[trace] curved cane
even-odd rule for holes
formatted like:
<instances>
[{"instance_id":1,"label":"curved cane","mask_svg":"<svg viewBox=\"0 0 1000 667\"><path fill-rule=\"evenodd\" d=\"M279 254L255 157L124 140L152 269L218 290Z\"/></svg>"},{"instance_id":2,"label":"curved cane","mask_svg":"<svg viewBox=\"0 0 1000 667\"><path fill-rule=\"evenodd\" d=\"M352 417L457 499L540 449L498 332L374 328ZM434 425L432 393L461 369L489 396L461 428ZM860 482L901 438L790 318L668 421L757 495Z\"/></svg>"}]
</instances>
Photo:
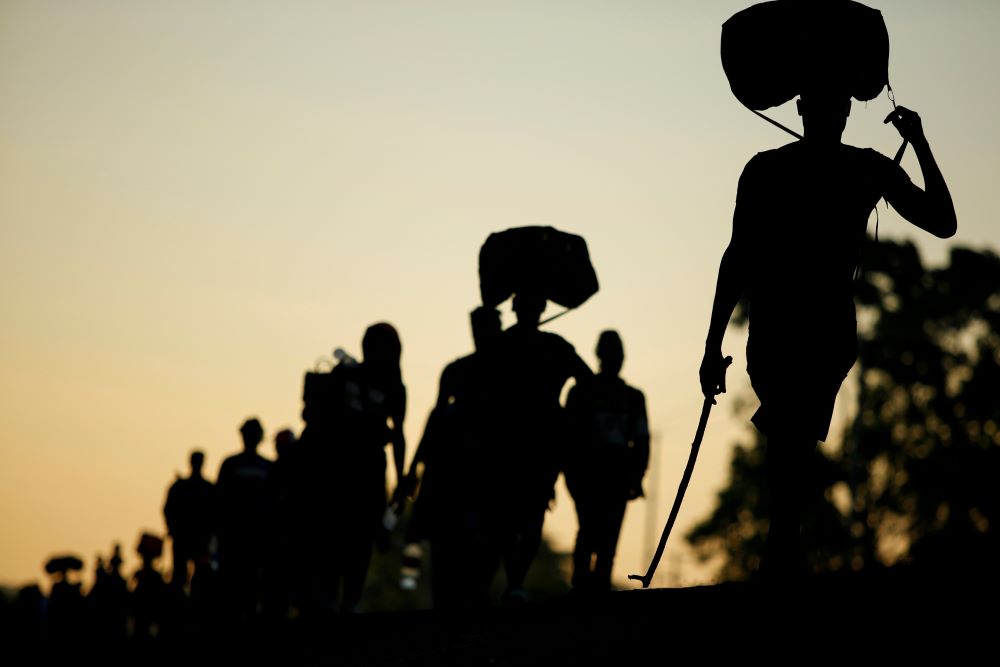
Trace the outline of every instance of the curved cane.
<instances>
[{"instance_id":1,"label":"curved cane","mask_svg":"<svg viewBox=\"0 0 1000 667\"><path fill-rule=\"evenodd\" d=\"M651 563L645 575L629 574L628 579L642 582L643 588L648 588L665 548L667 541L676 519L685 493L691 477L713 404L717 401L713 397L705 397L698 426L688 461L666 524ZM726 357L723 361L723 380L720 385L724 392L725 386L724 378L726 370L732 363L732 357Z\"/></svg>"}]
</instances>

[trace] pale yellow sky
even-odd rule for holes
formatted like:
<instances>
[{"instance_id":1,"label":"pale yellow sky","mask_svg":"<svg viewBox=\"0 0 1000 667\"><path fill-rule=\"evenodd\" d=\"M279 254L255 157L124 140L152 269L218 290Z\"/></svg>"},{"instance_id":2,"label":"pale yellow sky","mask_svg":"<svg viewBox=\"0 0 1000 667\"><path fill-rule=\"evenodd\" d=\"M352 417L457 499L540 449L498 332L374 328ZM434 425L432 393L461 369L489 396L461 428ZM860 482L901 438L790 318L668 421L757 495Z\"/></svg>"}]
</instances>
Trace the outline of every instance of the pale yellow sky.
<instances>
[{"instance_id":1,"label":"pale yellow sky","mask_svg":"<svg viewBox=\"0 0 1000 667\"><path fill-rule=\"evenodd\" d=\"M248 415L260 416L270 436L284 425L298 429L302 373L336 345L357 353L362 332L371 321L391 320L404 338L403 372L410 394L407 436L416 443L444 364L471 349L466 314L478 301L476 262L479 245L491 231L528 224L550 224L587 237L603 289L588 304L553 325L591 363L598 331L615 326L626 343L625 378L646 392L661 461L657 532L682 471L700 406L696 375L719 258L727 241L736 184L742 166L755 152L785 143L784 136L743 109L730 94L718 57L720 25L746 1L615 2L569 1L523 2L68 2L0 2L0 434L0 583L40 578L42 560L53 551L75 550L89 560L119 539L130 552L140 528L162 529L161 506L166 487L193 447L206 449L210 472L238 447L237 425ZM961 226L954 242L981 247L1000 242L995 224L1000 136L995 124L1000 4L984 1L880 1L892 42L890 73L899 103L919 111L956 201ZM704 516L725 476L730 446L744 428L726 400L714 417L677 531ZM885 98L856 105L844 140L892 154L900 141L881 121L890 105ZM646 569L641 502L627 516L615 576ZM562 495L546 529L558 547L569 549L575 528L572 506ZM747 387L741 338L731 335L726 347L736 358L731 387ZM881 235L918 238L893 212L881 214ZM947 245L921 238L927 256L941 260ZM683 565L682 575L663 582L696 581L704 576ZM773 114L797 128L788 104ZM903 165L919 180L910 155Z\"/></svg>"}]
</instances>

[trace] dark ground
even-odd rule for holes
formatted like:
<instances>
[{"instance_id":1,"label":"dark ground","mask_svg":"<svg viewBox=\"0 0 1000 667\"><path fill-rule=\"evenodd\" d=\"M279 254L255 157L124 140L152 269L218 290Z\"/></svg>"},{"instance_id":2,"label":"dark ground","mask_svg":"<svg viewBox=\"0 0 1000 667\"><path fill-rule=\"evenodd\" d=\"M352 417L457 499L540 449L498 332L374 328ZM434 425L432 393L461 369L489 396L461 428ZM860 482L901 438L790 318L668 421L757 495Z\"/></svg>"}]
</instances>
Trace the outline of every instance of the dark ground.
<instances>
[{"instance_id":1,"label":"dark ground","mask_svg":"<svg viewBox=\"0 0 1000 667\"><path fill-rule=\"evenodd\" d=\"M357 665L539 665L710 662L737 657L748 663L785 657L790 663L821 662L838 654L867 662L881 654L895 662L904 656L944 649L949 655L948 664L966 664L985 649L975 662L993 664L1000 627L995 586L981 588L953 586L943 579L919 581L908 578L874 581L858 576L822 580L785 592L745 583L697 588L621 591L587 600L567 598L518 609L492 609L480 614L446 615L420 611L406 615L371 615L354 619L351 660Z\"/></svg>"},{"instance_id":2,"label":"dark ground","mask_svg":"<svg viewBox=\"0 0 1000 667\"><path fill-rule=\"evenodd\" d=\"M692 662L716 664L723 660L751 664L779 661L783 664L892 663L995 664L1000 633L996 582L966 580L959 570L931 577L896 573L839 575L813 579L784 591L756 584L728 584L696 588L619 591L584 599L570 596L515 608L497 608L461 613L422 611L365 614L332 620L312 628L294 627L277 632L260 629L213 637L201 636L110 651L83 640L70 652L55 653L52 647L30 653L16 652L17 659L5 664L189 665L460 665L465 666L674 664Z\"/></svg>"}]
</instances>

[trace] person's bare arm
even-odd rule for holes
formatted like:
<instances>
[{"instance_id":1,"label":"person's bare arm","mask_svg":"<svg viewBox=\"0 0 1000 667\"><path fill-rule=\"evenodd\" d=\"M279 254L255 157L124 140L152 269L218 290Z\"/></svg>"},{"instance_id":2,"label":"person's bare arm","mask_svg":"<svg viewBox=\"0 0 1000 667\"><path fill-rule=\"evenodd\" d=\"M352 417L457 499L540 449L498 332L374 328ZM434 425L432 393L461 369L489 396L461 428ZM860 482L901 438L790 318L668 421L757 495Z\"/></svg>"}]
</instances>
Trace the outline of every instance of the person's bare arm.
<instances>
[{"instance_id":1,"label":"person's bare arm","mask_svg":"<svg viewBox=\"0 0 1000 667\"><path fill-rule=\"evenodd\" d=\"M724 335L733 312L743 292L743 283L744 263L741 249L731 242L724 253L720 265L708 334L706 340L706 349L721 350Z\"/></svg>"},{"instance_id":2,"label":"person's bare arm","mask_svg":"<svg viewBox=\"0 0 1000 667\"><path fill-rule=\"evenodd\" d=\"M393 451L393 459L397 483L397 487L394 493L394 501L402 500L397 496L405 491L405 453L406 445L403 427L406 411L406 389L401 385L398 403L393 408L391 412L391 426L390 441Z\"/></svg>"},{"instance_id":3,"label":"person's bare arm","mask_svg":"<svg viewBox=\"0 0 1000 667\"><path fill-rule=\"evenodd\" d=\"M726 392L725 381L725 369L727 365L721 349L724 335L733 312L743 292L743 274L744 268L740 250L730 243L721 261L711 319L702 362L699 371L701 387L706 398L712 398L716 395Z\"/></svg>"},{"instance_id":4,"label":"person's bare arm","mask_svg":"<svg viewBox=\"0 0 1000 667\"><path fill-rule=\"evenodd\" d=\"M576 381L578 383L590 381L594 378L594 373L582 358L577 355L574 350L571 362L571 375Z\"/></svg>"},{"instance_id":5,"label":"person's bare arm","mask_svg":"<svg viewBox=\"0 0 1000 667\"><path fill-rule=\"evenodd\" d=\"M752 160L744 170L740 183L736 209L734 213L732 238L721 260L704 354L699 373L701 387L706 398L711 398L720 393L725 393L725 370L728 365L721 351L724 336L735 307L744 293L747 267L747 227L753 206L750 202L753 197L751 179L748 175L751 170Z\"/></svg>"},{"instance_id":6,"label":"person's bare arm","mask_svg":"<svg viewBox=\"0 0 1000 667\"><path fill-rule=\"evenodd\" d=\"M631 427L631 441L633 446L636 465L628 493L628 499L631 500L643 496L642 481L648 467L650 448L650 439L645 398L641 391L635 389L633 397L633 411Z\"/></svg>"},{"instance_id":7,"label":"person's bare arm","mask_svg":"<svg viewBox=\"0 0 1000 667\"><path fill-rule=\"evenodd\" d=\"M416 452L411 462L408 476L415 476L416 467L420 463L424 463L433 457L433 450L436 445L440 422L443 414L448 408L454 396L455 372L453 364L449 364L443 371L439 381L439 392L436 403L429 416L421 439L418 444Z\"/></svg>"},{"instance_id":8,"label":"person's bare arm","mask_svg":"<svg viewBox=\"0 0 1000 667\"><path fill-rule=\"evenodd\" d=\"M919 115L901 105L886 117L885 123L893 123L902 137L912 145L919 162L925 185L924 191L905 178L889 178L885 194L886 200L910 223L940 238L949 238L957 232L957 217L948 187L932 153L924 133Z\"/></svg>"}]
</instances>

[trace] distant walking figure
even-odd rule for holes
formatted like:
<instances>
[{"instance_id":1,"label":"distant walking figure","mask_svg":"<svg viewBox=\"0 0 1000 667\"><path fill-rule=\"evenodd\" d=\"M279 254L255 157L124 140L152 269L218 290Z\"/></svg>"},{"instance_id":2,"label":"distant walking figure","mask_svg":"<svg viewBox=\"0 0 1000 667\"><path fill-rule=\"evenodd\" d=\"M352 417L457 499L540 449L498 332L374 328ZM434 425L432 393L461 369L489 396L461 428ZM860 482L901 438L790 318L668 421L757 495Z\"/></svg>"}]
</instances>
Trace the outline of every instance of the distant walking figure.
<instances>
[{"instance_id":1,"label":"distant walking figure","mask_svg":"<svg viewBox=\"0 0 1000 667\"><path fill-rule=\"evenodd\" d=\"M307 511L308 496L303 484L304 466L302 444L291 429L284 429L275 434L274 441L277 457L273 466L273 475L276 504L276 520L273 576L269 577L269 584L278 613L288 615L293 607L297 610L301 607L307 579L302 563L308 531L312 529Z\"/></svg>"},{"instance_id":2,"label":"distant walking figure","mask_svg":"<svg viewBox=\"0 0 1000 667\"><path fill-rule=\"evenodd\" d=\"M805 88L796 104L804 127L804 138L780 148L759 153L748 162L739 181L731 240L722 258L700 377L703 393L710 398L724 390L722 342L729 319L740 297L746 297L749 307L749 339L747 347L747 369L761 405L752 421L767 437L766 470L773 506L762 573L785 578L804 568L798 542L803 472L817 440L826 440L838 389L857 357L857 336L852 283L870 212L882 196L907 220L941 239L956 233L956 216L947 186L927 144L918 114L899 106L887 119L914 148L922 170L926 189L917 188L897 164L875 151L841 144L841 138L851 106L850 92L832 83Z\"/></svg>"},{"instance_id":3,"label":"distant walking figure","mask_svg":"<svg viewBox=\"0 0 1000 667\"><path fill-rule=\"evenodd\" d=\"M234 613L238 616L252 615L259 612L263 603L265 569L270 559L273 545L275 510L275 491L273 481L273 462L259 455L256 450L263 438L263 428L256 418L246 420L240 429L244 451L226 458L220 469L216 484L220 509L218 530L220 570L228 603L232 605Z\"/></svg>"},{"instance_id":4,"label":"distant walking figure","mask_svg":"<svg viewBox=\"0 0 1000 667\"><path fill-rule=\"evenodd\" d=\"M127 634L127 621L129 602L129 593L127 583L121 572L122 560L120 544L115 544L111 558L106 562L100 557L95 573L95 582L87 596L88 612L93 615L91 619L97 639L101 641L123 641Z\"/></svg>"},{"instance_id":5,"label":"distant walking figure","mask_svg":"<svg viewBox=\"0 0 1000 667\"><path fill-rule=\"evenodd\" d=\"M560 394L571 376L579 383L592 379L592 373L568 342L556 334L538 330L548 300L568 309L555 318L581 306L600 289L584 238L549 227L520 227L490 234L479 251L480 291L484 307L494 308L512 296L517 323L501 335L495 347L483 360L492 381L488 383L488 418L483 421L494 462L482 472L487 491L482 511L501 549L508 587L503 601L515 604L525 601L524 579L540 545L545 512L553 496L567 436Z\"/></svg>"},{"instance_id":6,"label":"distant walking figure","mask_svg":"<svg viewBox=\"0 0 1000 667\"><path fill-rule=\"evenodd\" d=\"M479 307L470 314L475 352L449 363L441 374L438 399L429 417L404 487L407 495L412 494L416 481L416 467L423 465L419 496L415 504L408 534L410 543L426 538L431 544L432 572L431 583L435 608L463 608L485 606L488 602L489 587L498 567L499 557L495 541L487 529L483 509L486 499L495 489L488 477L491 462L485 433L490 427L487 421L487 392L494 380L487 366L489 356L501 333L500 313L493 308Z\"/></svg>"},{"instance_id":7,"label":"distant walking figure","mask_svg":"<svg viewBox=\"0 0 1000 667\"><path fill-rule=\"evenodd\" d=\"M649 437L645 399L642 392L628 385L619 375L624 359L623 343L617 332L609 330L600 335L596 350L601 369L592 382L574 386L567 397L566 411L570 426L571 441L568 448L565 475L568 488L575 502L579 525L573 560L573 586L577 591L594 592L610 589L612 567L627 502L642 495L642 480L649 462Z\"/></svg>"},{"instance_id":8,"label":"distant walking figure","mask_svg":"<svg viewBox=\"0 0 1000 667\"><path fill-rule=\"evenodd\" d=\"M568 342L555 333L540 331L538 326L546 304L545 298L529 291L514 295L513 306L518 322L501 335L488 363L494 378L490 428L496 454L498 478L505 486L494 502L503 503L495 508L508 587L505 599L512 602L525 599L524 579L540 545L545 512L554 494L554 485L560 471L567 435L560 395L567 381L572 377L579 383L589 381L594 375Z\"/></svg>"},{"instance_id":9,"label":"distant walking figure","mask_svg":"<svg viewBox=\"0 0 1000 667\"><path fill-rule=\"evenodd\" d=\"M349 613L358 610L373 549L387 504L385 446L392 445L396 480L404 480L405 439L402 432L406 406L406 391L400 371L401 343L396 330L389 323L377 323L367 328L362 341L363 359L360 364L347 357L329 373L316 373L307 383L303 415L307 425L302 435L303 479L308 495L308 510L313 521L309 559L316 604L320 611L332 611L339 596L341 612Z\"/></svg>"},{"instance_id":10,"label":"distant walking figure","mask_svg":"<svg viewBox=\"0 0 1000 667\"><path fill-rule=\"evenodd\" d=\"M149 533L142 533L136 549L142 561L140 569L132 576L134 584L131 599L132 615L134 620L133 637L140 640L154 639L161 631L164 623L169 620L169 590L160 571L156 566L156 560L162 555L163 541L160 537Z\"/></svg>"},{"instance_id":11,"label":"distant walking figure","mask_svg":"<svg viewBox=\"0 0 1000 667\"><path fill-rule=\"evenodd\" d=\"M172 541L173 568L171 585L181 590L187 586L189 579L189 563L193 563L196 571L208 564L210 540L213 534L216 509L214 486L202 476L204 453L200 451L193 451L190 456L191 474L185 478L178 477L169 489L163 511L168 531Z\"/></svg>"}]
</instances>

